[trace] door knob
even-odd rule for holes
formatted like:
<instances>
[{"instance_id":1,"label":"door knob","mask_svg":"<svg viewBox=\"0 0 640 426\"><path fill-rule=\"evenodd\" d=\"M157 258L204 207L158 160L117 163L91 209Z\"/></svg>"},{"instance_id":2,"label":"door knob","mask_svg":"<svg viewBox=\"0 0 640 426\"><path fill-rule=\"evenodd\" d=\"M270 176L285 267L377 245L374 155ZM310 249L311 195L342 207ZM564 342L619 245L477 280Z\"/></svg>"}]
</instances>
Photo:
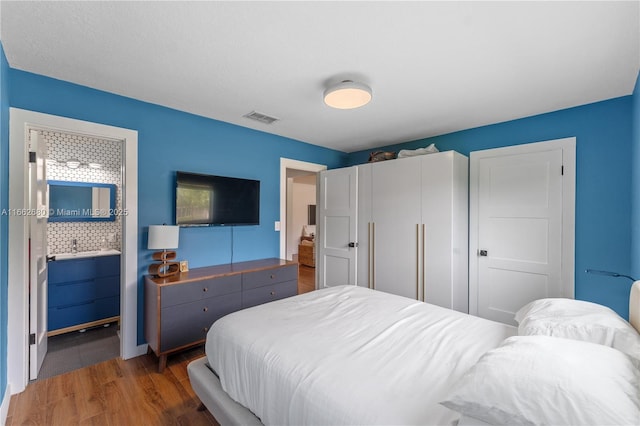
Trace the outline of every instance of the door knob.
<instances>
[{"instance_id":1,"label":"door knob","mask_svg":"<svg viewBox=\"0 0 640 426\"><path fill-rule=\"evenodd\" d=\"M484 257L488 256L488 251L486 250L479 250L479 256L483 256Z\"/></svg>"},{"instance_id":2,"label":"door knob","mask_svg":"<svg viewBox=\"0 0 640 426\"><path fill-rule=\"evenodd\" d=\"M356 242L351 242L348 244L348 248L349 247L353 248L358 246L358 243Z\"/></svg>"}]
</instances>

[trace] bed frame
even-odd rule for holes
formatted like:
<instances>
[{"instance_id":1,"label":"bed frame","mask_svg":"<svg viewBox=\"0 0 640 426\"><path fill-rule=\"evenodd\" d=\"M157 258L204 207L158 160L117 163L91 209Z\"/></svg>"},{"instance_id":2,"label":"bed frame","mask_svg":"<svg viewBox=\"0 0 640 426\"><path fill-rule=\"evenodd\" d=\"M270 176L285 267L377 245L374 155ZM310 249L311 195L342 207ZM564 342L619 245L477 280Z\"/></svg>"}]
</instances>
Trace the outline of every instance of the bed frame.
<instances>
[{"instance_id":1,"label":"bed frame","mask_svg":"<svg viewBox=\"0 0 640 426\"><path fill-rule=\"evenodd\" d=\"M201 409L207 408L222 426L232 425L264 425L261 421L248 409L230 398L222 388L219 378L210 368L207 363L208 358L204 357L191 362L188 366L188 373L192 387L202 402ZM630 293L629 312L629 322L640 334L640 280L633 282ZM475 423L459 423L467 425L483 423L479 421Z\"/></svg>"},{"instance_id":2,"label":"bed frame","mask_svg":"<svg viewBox=\"0 0 640 426\"><path fill-rule=\"evenodd\" d=\"M253 425L257 426L263 424L250 410L230 398L227 393L223 390L218 376L212 371L208 365L206 357L202 357L190 363L187 367L191 385L203 404L199 409L207 408L212 413L219 424L223 426L232 425Z\"/></svg>"}]
</instances>

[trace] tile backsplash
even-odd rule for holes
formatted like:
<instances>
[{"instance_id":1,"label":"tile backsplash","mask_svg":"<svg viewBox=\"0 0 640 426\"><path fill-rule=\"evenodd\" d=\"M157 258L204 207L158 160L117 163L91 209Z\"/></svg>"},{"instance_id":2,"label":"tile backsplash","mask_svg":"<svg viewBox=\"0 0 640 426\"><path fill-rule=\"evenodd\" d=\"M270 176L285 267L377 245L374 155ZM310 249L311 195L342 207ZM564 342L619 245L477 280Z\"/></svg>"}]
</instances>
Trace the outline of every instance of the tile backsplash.
<instances>
[{"instance_id":1,"label":"tile backsplash","mask_svg":"<svg viewBox=\"0 0 640 426\"><path fill-rule=\"evenodd\" d=\"M47 149L47 159L56 160L56 164L47 164L47 180L54 180L80 182L107 183L116 185L116 208L118 212L122 205L122 142L54 131L40 130L41 140L46 141ZM73 238L77 240L78 251L88 251L99 250L102 246L103 239L106 239L108 248L121 250L121 239L122 217L117 215L115 221L79 222L51 222L47 224L48 252L52 254L70 252ZM66 166L65 162L72 159L77 160L84 164L74 170ZM88 168L87 163L100 163L101 169Z\"/></svg>"}]
</instances>

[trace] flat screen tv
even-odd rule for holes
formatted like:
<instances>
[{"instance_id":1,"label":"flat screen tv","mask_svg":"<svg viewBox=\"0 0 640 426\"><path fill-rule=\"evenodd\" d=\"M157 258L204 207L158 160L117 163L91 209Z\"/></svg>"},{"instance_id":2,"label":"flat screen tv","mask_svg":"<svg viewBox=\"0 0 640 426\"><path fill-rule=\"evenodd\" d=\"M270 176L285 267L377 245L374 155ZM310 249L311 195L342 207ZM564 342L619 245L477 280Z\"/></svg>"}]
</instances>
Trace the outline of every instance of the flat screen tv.
<instances>
[{"instance_id":1,"label":"flat screen tv","mask_svg":"<svg viewBox=\"0 0 640 426\"><path fill-rule=\"evenodd\" d=\"M260 181L240 178L200 174L178 171L176 175L176 224L183 226L220 226L259 225L260 195Z\"/></svg>"}]
</instances>

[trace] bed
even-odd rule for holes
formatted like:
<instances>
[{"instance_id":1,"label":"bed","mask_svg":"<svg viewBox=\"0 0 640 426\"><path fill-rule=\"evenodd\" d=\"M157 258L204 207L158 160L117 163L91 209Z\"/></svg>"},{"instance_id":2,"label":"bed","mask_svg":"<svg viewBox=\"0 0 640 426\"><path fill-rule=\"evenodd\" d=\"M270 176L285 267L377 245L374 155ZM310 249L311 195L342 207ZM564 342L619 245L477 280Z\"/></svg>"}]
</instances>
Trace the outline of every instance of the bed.
<instances>
[{"instance_id":1,"label":"bed","mask_svg":"<svg viewBox=\"0 0 640 426\"><path fill-rule=\"evenodd\" d=\"M640 335L624 319L619 325L624 332L598 333L599 342L581 342L573 336L549 335L548 317L553 317L556 304L523 307L517 328L398 296L354 286L340 286L312 292L233 313L217 321L209 331L206 343L206 356L189 364L188 373L194 391L221 424L333 425L372 424L455 424L564 423L594 423L592 418L622 424L640 424L640 390L633 390L640 382L640 361L634 361L634 353L640 359ZM605 392L603 408L572 411L566 417L557 407L571 406L575 401L558 402L558 383L530 384L531 375L551 371L552 380L561 380L568 364L575 364L576 354L595 369L600 362L621 367L608 374L617 391L609 392L601 377L586 378L589 383L577 383L580 392ZM640 321L639 281L631 294L632 321L637 328ZM615 342L632 355L611 347ZM621 387L619 373L628 383ZM573 398L574 391L561 392ZM566 351L568 357L557 357Z\"/></svg>"}]
</instances>

